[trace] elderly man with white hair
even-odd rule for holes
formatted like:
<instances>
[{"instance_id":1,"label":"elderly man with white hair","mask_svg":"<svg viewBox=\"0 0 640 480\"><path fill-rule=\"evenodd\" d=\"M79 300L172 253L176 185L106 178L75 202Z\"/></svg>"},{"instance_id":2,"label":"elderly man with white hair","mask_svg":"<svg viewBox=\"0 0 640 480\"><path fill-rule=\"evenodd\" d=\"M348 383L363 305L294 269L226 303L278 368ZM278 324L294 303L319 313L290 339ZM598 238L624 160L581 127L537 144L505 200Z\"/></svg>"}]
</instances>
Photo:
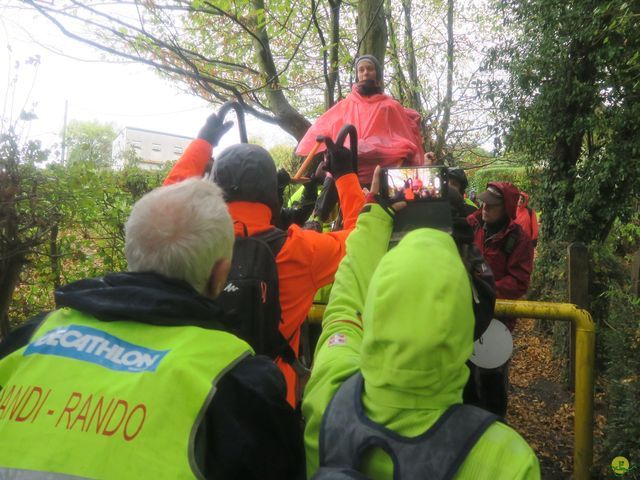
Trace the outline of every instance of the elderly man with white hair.
<instances>
[{"instance_id":1,"label":"elderly man with white hair","mask_svg":"<svg viewBox=\"0 0 640 480\"><path fill-rule=\"evenodd\" d=\"M304 476L304 463L299 422L285 399L286 386L280 370L268 359L254 356L249 345L225 330L225 314L214 299L223 287L229 270L234 238L231 219L219 188L209 181L193 179L151 191L135 204L125 227L128 271L72 283L55 291L56 310L31 321L10 335L0 347L0 478L150 478L283 479Z\"/></svg>"}]
</instances>

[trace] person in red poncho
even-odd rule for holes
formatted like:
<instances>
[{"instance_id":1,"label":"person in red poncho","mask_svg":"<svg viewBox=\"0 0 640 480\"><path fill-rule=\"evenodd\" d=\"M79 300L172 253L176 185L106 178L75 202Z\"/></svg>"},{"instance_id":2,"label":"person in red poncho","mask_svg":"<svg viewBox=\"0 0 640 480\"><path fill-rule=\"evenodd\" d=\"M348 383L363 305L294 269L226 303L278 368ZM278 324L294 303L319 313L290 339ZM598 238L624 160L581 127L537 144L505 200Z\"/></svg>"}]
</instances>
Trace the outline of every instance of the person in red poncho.
<instances>
[{"instance_id":1,"label":"person in red poncho","mask_svg":"<svg viewBox=\"0 0 640 480\"><path fill-rule=\"evenodd\" d=\"M383 93L382 84L382 71L378 61L373 55L362 55L355 61L357 84L353 86L351 94L320 116L307 132L296 149L297 155L306 156L311 152L316 143L316 136L323 135L335 139L341 128L347 123L356 126L358 137L358 176L362 184L369 184L376 166L391 167L406 165L422 165L424 161L424 153L420 131L420 116L416 111L405 107L389 96ZM324 150L324 144L318 151Z\"/></svg>"}]
</instances>

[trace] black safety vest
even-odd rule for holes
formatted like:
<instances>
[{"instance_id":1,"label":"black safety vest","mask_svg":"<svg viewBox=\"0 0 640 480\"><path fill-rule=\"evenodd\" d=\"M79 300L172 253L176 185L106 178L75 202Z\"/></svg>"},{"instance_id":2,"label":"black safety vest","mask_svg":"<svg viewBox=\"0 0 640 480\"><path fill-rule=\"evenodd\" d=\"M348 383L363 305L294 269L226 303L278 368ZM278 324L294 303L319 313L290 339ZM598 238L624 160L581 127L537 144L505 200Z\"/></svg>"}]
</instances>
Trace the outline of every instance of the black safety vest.
<instances>
[{"instance_id":1,"label":"black safety vest","mask_svg":"<svg viewBox=\"0 0 640 480\"><path fill-rule=\"evenodd\" d=\"M411 438L405 437L374 422L365 415L361 399L364 381L359 371L345 382L336 393L324 414L319 436L320 468L313 478L317 480L362 479L367 478L358 472L363 454L372 447L379 447L388 454L394 465L394 480L441 480L453 478L468 454L487 428L500 417L479 408L468 405L453 405L440 417L434 425L421 435Z\"/></svg>"}]
</instances>

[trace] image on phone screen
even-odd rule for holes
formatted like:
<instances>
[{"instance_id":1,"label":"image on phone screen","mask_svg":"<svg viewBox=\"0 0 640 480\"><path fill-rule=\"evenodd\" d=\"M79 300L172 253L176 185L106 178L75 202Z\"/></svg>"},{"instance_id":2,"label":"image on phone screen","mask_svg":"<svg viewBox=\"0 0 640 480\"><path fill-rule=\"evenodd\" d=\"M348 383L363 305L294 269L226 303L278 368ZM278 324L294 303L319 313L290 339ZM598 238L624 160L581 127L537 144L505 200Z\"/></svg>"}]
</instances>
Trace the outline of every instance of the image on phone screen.
<instances>
[{"instance_id":1,"label":"image on phone screen","mask_svg":"<svg viewBox=\"0 0 640 480\"><path fill-rule=\"evenodd\" d=\"M387 190L386 194L388 198L394 201L404 200L408 202L441 200L444 199L446 194L445 183L443 176L443 169L430 167L405 167L401 168L390 168L385 170L386 180L385 184Z\"/></svg>"}]
</instances>

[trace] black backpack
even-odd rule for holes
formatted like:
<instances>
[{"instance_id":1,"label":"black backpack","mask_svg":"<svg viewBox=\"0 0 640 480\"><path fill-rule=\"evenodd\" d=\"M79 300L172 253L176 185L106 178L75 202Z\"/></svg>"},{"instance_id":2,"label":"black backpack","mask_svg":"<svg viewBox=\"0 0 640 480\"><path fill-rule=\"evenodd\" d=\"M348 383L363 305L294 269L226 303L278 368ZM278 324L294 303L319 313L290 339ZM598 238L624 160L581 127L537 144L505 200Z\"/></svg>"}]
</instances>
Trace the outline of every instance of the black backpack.
<instances>
[{"instance_id":1,"label":"black backpack","mask_svg":"<svg viewBox=\"0 0 640 480\"><path fill-rule=\"evenodd\" d=\"M281 314L277 265L275 260L287 237L285 232L276 228L251 236L236 236L234 244L232 264L226 285L217 300L229 316L232 332L247 342L257 354L262 354L274 359L279 356L289 363L295 362L295 355L288 342L280 332Z\"/></svg>"}]
</instances>

